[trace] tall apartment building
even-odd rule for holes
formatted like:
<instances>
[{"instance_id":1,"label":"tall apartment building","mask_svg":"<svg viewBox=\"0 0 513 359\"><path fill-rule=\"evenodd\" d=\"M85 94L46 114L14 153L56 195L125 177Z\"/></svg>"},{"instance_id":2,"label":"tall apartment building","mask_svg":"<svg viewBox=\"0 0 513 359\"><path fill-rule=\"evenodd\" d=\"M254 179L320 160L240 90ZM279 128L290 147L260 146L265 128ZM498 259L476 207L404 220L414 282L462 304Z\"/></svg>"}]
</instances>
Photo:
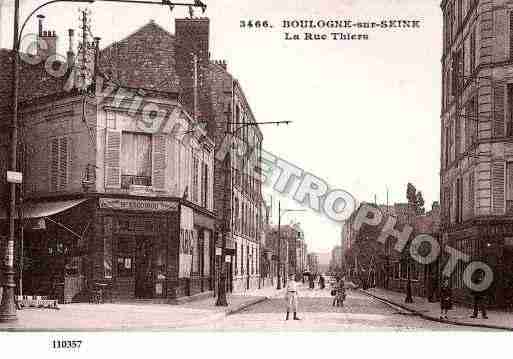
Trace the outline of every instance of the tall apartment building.
<instances>
[{"instance_id":1,"label":"tall apartment building","mask_svg":"<svg viewBox=\"0 0 513 359\"><path fill-rule=\"evenodd\" d=\"M449 245L469 255L470 261L479 260L488 264L493 269L494 279L490 292L493 305L503 305L513 297L513 99L513 4L504 0L444 0L441 4L443 15L442 95L441 108L441 169L440 174L443 245ZM452 277L454 292L459 300L468 300L469 294L463 280L465 264L460 260Z\"/></svg>"}]
</instances>

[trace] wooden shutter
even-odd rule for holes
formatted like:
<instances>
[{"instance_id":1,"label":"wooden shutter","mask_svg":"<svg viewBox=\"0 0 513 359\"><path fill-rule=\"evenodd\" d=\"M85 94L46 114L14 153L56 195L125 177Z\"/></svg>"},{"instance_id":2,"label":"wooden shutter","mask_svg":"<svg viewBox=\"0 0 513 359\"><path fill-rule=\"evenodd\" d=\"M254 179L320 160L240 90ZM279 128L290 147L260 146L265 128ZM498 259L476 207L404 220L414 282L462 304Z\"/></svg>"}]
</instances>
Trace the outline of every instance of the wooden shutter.
<instances>
[{"instance_id":1,"label":"wooden shutter","mask_svg":"<svg viewBox=\"0 0 513 359\"><path fill-rule=\"evenodd\" d=\"M494 86L493 93L494 108L493 127L493 133L494 137L503 137L505 134L505 112L504 114L505 106L505 92L504 85L499 84Z\"/></svg>"},{"instance_id":2,"label":"wooden shutter","mask_svg":"<svg viewBox=\"0 0 513 359\"><path fill-rule=\"evenodd\" d=\"M50 143L51 158L50 165L50 191L57 191L59 186L58 174L59 172L59 138L53 138Z\"/></svg>"},{"instance_id":3,"label":"wooden shutter","mask_svg":"<svg viewBox=\"0 0 513 359\"><path fill-rule=\"evenodd\" d=\"M155 189L161 190L165 190L165 179L166 157L166 135L153 135L152 140L152 151L153 155L152 174L152 184Z\"/></svg>"},{"instance_id":4,"label":"wooden shutter","mask_svg":"<svg viewBox=\"0 0 513 359\"><path fill-rule=\"evenodd\" d=\"M491 170L492 184L492 210L493 214L504 214L505 206L505 161L493 161Z\"/></svg>"},{"instance_id":5,"label":"wooden shutter","mask_svg":"<svg viewBox=\"0 0 513 359\"><path fill-rule=\"evenodd\" d=\"M120 188L121 186L120 154L121 148L121 132L119 131L106 130L105 160L105 187L110 188Z\"/></svg>"}]
</instances>

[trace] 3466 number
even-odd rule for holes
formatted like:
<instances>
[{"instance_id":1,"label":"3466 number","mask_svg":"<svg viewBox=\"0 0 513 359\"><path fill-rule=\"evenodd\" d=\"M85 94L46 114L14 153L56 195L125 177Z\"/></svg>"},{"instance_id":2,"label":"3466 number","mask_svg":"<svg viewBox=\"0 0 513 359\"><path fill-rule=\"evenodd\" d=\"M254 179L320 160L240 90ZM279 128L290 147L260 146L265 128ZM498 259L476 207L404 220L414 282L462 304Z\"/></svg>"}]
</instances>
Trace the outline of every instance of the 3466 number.
<instances>
[{"instance_id":1,"label":"3466 number","mask_svg":"<svg viewBox=\"0 0 513 359\"><path fill-rule=\"evenodd\" d=\"M272 28L272 25L266 20L241 20L240 23L240 27L243 28Z\"/></svg>"}]
</instances>

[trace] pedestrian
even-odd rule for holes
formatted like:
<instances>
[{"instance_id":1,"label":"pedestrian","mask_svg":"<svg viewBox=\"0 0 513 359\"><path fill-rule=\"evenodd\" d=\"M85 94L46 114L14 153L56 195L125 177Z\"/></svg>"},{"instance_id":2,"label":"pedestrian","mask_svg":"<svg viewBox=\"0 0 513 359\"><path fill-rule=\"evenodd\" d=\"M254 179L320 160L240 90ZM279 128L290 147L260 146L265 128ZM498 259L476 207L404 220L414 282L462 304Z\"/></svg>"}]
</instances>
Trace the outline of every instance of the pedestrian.
<instances>
[{"instance_id":1,"label":"pedestrian","mask_svg":"<svg viewBox=\"0 0 513 359\"><path fill-rule=\"evenodd\" d=\"M314 289L315 284L314 283L314 278L313 274L310 274L309 279L309 287L310 289Z\"/></svg>"},{"instance_id":2,"label":"pedestrian","mask_svg":"<svg viewBox=\"0 0 513 359\"><path fill-rule=\"evenodd\" d=\"M287 305L286 320L289 320L289 316L291 311L293 312L293 320L301 320L297 315L298 307L298 295L297 284L294 278L294 274L291 274L287 283L285 297Z\"/></svg>"},{"instance_id":3,"label":"pedestrian","mask_svg":"<svg viewBox=\"0 0 513 359\"><path fill-rule=\"evenodd\" d=\"M440 289L440 302L441 310L440 319L448 319L448 310L452 309L452 291L450 287L449 280L448 278L444 278L443 282L442 280L442 285Z\"/></svg>"},{"instance_id":4,"label":"pedestrian","mask_svg":"<svg viewBox=\"0 0 513 359\"><path fill-rule=\"evenodd\" d=\"M321 274L319 278L319 286L321 290L325 289L325 279L323 275Z\"/></svg>"},{"instance_id":5,"label":"pedestrian","mask_svg":"<svg viewBox=\"0 0 513 359\"><path fill-rule=\"evenodd\" d=\"M343 280L339 278L336 284L335 283L333 306L343 306L343 304L346 298L345 287L344 282Z\"/></svg>"},{"instance_id":6,"label":"pedestrian","mask_svg":"<svg viewBox=\"0 0 513 359\"><path fill-rule=\"evenodd\" d=\"M484 280L484 276L481 272L477 272L475 281L472 281L472 285L470 289L473 299L473 313L470 318L477 318L479 311L482 311L482 319L488 319L487 315L484 301L487 296L487 290L477 291L474 286L480 284Z\"/></svg>"}]
</instances>

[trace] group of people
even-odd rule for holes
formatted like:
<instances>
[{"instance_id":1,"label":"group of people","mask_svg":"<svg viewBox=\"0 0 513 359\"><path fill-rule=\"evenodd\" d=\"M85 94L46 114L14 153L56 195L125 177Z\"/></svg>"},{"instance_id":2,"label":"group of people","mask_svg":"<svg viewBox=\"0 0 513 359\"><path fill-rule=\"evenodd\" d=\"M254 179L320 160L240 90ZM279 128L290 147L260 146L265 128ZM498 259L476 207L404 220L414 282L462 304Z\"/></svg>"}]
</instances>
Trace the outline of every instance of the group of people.
<instances>
[{"instance_id":1,"label":"group of people","mask_svg":"<svg viewBox=\"0 0 513 359\"><path fill-rule=\"evenodd\" d=\"M285 290L285 296L287 307L286 316L286 320L289 320L291 311L293 314L293 320L300 320L297 314L298 308L298 285L293 274L291 274L287 283ZM346 290L343 277L337 277L336 282L333 286L331 290L331 295L334 296L332 306L342 307L346 298ZM326 280L324 276L320 274L319 281L319 285L320 289L325 289L326 285ZM314 290L314 281L313 276L310 276L310 288Z\"/></svg>"},{"instance_id":2,"label":"group of people","mask_svg":"<svg viewBox=\"0 0 513 359\"><path fill-rule=\"evenodd\" d=\"M448 311L452 309L452 290L450 286L449 278L444 278L441 285L440 290L440 309L441 307L440 319L448 320ZM486 293L474 290L471 291L473 299L473 314L469 317L473 318L477 318L480 311L483 319L488 319L485 305L485 301Z\"/></svg>"}]
</instances>

